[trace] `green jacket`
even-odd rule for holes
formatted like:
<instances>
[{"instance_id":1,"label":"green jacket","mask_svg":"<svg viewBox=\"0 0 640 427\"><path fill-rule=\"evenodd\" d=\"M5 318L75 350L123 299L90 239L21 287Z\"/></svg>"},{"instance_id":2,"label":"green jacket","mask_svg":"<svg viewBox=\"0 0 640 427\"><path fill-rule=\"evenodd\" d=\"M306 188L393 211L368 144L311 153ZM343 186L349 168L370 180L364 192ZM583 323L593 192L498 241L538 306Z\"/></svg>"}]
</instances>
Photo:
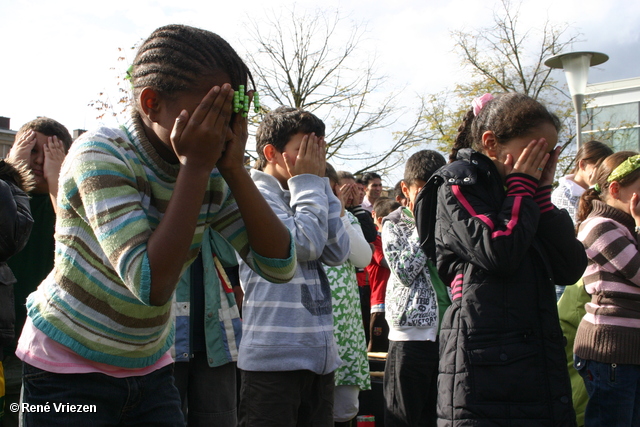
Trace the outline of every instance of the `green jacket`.
<instances>
[{"instance_id":1,"label":"green jacket","mask_svg":"<svg viewBox=\"0 0 640 427\"><path fill-rule=\"evenodd\" d=\"M590 296L585 290L582 279L573 286L567 286L563 294L558 302L558 308L561 327L564 335L567 341L565 349L567 356L567 363L571 382L573 403L578 426L584 426L584 416L585 410L588 400L588 396L583 379L573 365L573 347L575 338L579 323L585 314L585 304L591 300Z\"/></svg>"}]
</instances>

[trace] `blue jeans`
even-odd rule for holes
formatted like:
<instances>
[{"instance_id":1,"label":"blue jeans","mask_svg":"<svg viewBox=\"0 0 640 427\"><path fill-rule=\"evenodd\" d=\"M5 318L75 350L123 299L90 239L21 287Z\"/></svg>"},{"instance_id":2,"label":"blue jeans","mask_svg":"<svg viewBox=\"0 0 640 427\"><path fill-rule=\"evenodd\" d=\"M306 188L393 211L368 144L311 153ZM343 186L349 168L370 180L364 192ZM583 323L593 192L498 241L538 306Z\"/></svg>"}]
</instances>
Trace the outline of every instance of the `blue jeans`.
<instances>
[{"instance_id":1,"label":"blue jeans","mask_svg":"<svg viewBox=\"0 0 640 427\"><path fill-rule=\"evenodd\" d=\"M640 426L640 365L627 365L603 363L574 356L574 366L583 378L589 398L585 413L585 427L636 427Z\"/></svg>"},{"instance_id":2,"label":"blue jeans","mask_svg":"<svg viewBox=\"0 0 640 427\"><path fill-rule=\"evenodd\" d=\"M22 411L23 427L44 426L50 427L87 426L172 426L184 427L184 419L181 411L179 394L173 383L172 364L144 376L117 378L98 373L74 374L58 374L42 370L25 363L23 367L23 404L29 404L32 410ZM71 409L81 409L83 412L72 412Z\"/></svg>"}]
</instances>

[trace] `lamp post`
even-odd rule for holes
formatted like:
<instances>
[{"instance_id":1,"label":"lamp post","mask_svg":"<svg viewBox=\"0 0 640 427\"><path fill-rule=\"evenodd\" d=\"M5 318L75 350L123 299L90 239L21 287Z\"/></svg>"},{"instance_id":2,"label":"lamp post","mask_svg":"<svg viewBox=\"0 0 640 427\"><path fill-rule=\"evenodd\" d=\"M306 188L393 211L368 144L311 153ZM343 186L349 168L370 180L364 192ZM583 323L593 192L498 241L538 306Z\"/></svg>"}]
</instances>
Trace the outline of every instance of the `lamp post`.
<instances>
[{"instance_id":1,"label":"lamp post","mask_svg":"<svg viewBox=\"0 0 640 427\"><path fill-rule=\"evenodd\" d=\"M609 59L608 55L596 52L573 52L556 55L545 60L544 64L551 68L563 69L572 99L576 117L576 133L577 149L579 149L582 143L581 128L582 128L581 117L581 112L584 100L586 90L589 67L599 65L605 62Z\"/></svg>"}]
</instances>

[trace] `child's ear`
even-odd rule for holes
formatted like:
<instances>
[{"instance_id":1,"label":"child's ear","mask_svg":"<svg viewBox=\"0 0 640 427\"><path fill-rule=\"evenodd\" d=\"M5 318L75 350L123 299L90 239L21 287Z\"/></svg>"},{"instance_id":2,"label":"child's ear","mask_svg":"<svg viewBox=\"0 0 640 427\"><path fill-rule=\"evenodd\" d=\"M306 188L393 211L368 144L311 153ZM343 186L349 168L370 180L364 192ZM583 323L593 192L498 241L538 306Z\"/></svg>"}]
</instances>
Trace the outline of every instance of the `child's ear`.
<instances>
[{"instance_id":1,"label":"child's ear","mask_svg":"<svg viewBox=\"0 0 640 427\"><path fill-rule=\"evenodd\" d=\"M482 145L484 149L486 155L491 158L497 158L498 150L498 142L496 137L493 131L485 131L482 136Z\"/></svg>"},{"instance_id":2,"label":"child's ear","mask_svg":"<svg viewBox=\"0 0 640 427\"><path fill-rule=\"evenodd\" d=\"M407 185L405 183L403 179L401 182L401 190L403 194L408 201L409 198L409 189Z\"/></svg>"},{"instance_id":3,"label":"child's ear","mask_svg":"<svg viewBox=\"0 0 640 427\"><path fill-rule=\"evenodd\" d=\"M141 92L139 96L139 103L142 110L145 115L153 122L157 122L160 109L159 95L157 91L149 87L145 87Z\"/></svg>"},{"instance_id":4,"label":"child's ear","mask_svg":"<svg viewBox=\"0 0 640 427\"><path fill-rule=\"evenodd\" d=\"M266 144L263 149L263 153L265 158L268 163L275 161L275 158L277 151L273 145L271 144Z\"/></svg>"},{"instance_id":5,"label":"child's ear","mask_svg":"<svg viewBox=\"0 0 640 427\"><path fill-rule=\"evenodd\" d=\"M609 191L610 196L616 200L620 198L620 194L619 193L620 189L619 184L617 181L612 181L609 185L608 191Z\"/></svg>"},{"instance_id":6,"label":"child's ear","mask_svg":"<svg viewBox=\"0 0 640 427\"><path fill-rule=\"evenodd\" d=\"M578 162L578 169L584 171L586 169L587 163L584 159L583 159Z\"/></svg>"}]
</instances>

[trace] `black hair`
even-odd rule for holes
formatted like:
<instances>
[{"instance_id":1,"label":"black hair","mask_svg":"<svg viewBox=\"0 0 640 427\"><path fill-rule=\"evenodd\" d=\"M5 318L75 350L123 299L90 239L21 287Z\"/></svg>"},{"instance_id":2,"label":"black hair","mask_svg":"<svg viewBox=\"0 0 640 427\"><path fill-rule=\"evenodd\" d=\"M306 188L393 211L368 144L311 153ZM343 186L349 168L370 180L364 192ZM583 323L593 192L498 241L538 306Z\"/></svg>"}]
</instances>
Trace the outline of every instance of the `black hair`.
<instances>
[{"instance_id":1,"label":"black hair","mask_svg":"<svg viewBox=\"0 0 640 427\"><path fill-rule=\"evenodd\" d=\"M403 180L399 180L394 187L393 194L395 200L397 201L401 200L406 199L406 197L402 191L402 184Z\"/></svg>"},{"instance_id":2,"label":"black hair","mask_svg":"<svg viewBox=\"0 0 640 427\"><path fill-rule=\"evenodd\" d=\"M408 160L405 166L404 179L405 185L410 186L417 180L428 181L432 174L447 163L445 159L439 152L432 150L422 150L413 154Z\"/></svg>"},{"instance_id":3,"label":"black hair","mask_svg":"<svg viewBox=\"0 0 640 427\"><path fill-rule=\"evenodd\" d=\"M330 163L326 162L325 177L329 178L331 185L339 184L339 178L337 173L335 169Z\"/></svg>"},{"instance_id":4,"label":"black hair","mask_svg":"<svg viewBox=\"0 0 640 427\"><path fill-rule=\"evenodd\" d=\"M248 78L255 87L249 69L232 47L223 39L215 33L205 30L183 25L168 25L157 29L145 40L139 48L135 57L130 74L134 97L137 98L141 90L147 86L165 95L170 95L175 93L196 89L203 76L213 75L217 70L225 72L231 80L232 89L237 90L240 84L247 86Z\"/></svg>"},{"instance_id":5,"label":"black hair","mask_svg":"<svg viewBox=\"0 0 640 427\"><path fill-rule=\"evenodd\" d=\"M539 126L545 123L551 123L558 132L561 126L559 119L538 101L526 95L512 92L498 95L493 99L487 102L475 117L472 109L466 113L458 131L450 157L450 161L456 160L458 150L465 148L472 148L482 153L482 136L485 131L492 131L495 135L497 142L503 144L514 138L524 136Z\"/></svg>"},{"instance_id":6,"label":"black hair","mask_svg":"<svg viewBox=\"0 0 640 427\"><path fill-rule=\"evenodd\" d=\"M68 151L72 142L72 138L67 128L56 120L46 117L39 117L22 125L17 134L21 134L28 130L32 130L49 137L56 136L63 144L65 151Z\"/></svg>"},{"instance_id":7,"label":"black hair","mask_svg":"<svg viewBox=\"0 0 640 427\"><path fill-rule=\"evenodd\" d=\"M374 204L372 210L376 215L376 217L381 218L385 217L395 210L401 207L401 204L395 200L388 197L379 197Z\"/></svg>"},{"instance_id":8,"label":"black hair","mask_svg":"<svg viewBox=\"0 0 640 427\"><path fill-rule=\"evenodd\" d=\"M368 186L369 182L375 179L382 179L380 175L378 173L374 172L366 172L362 177L362 183L366 186Z\"/></svg>"},{"instance_id":9,"label":"black hair","mask_svg":"<svg viewBox=\"0 0 640 427\"><path fill-rule=\"evenodd\" d=\"M580 161L584 161L589 164L593 164L597 167L605 158L613 154L612 148L600 141L593 140L585 143L579 148L575 158L575 165L572 173L578 173Z\"/></svg>"},{"instance_id":10,"label":"black hair","mask_svg":"<svg viewBox=\"0 0 640 427\"><path fill-rule=\"evenodd\" d=\"M622 151L613 154L605 158L600 164L594 173L593 178L595 184L597 184L598 190L592 187L586 190L582 195L580 199L577 217L577 227L586 219L593 209L593 201L596 200L606 201L609 196L609 190L610 184L607 179L613 171L628 158L639 154L633 151ZM625 187L635 182L640 176L640 169L637 169L617 181L621 187Z\"/></svg>"},{"instance_id":11,"label":"black hair","mask_svg":"<svg viewBox=\"0 0 640 427\"><path fill-rule=\"evenodd\" d=\"M298 108L286 107L282 106L268 113L263 119L256 132L256 149L258 156L255 168L261 170L266 166L267 161L264 155L264 147L269 144L273 145L278 152L282 153L286 146L293 136L299 133L307 134L314 133L319 137L325 137L325 125L321 119L309 112Z\"/></svg>"}]
</instances>

